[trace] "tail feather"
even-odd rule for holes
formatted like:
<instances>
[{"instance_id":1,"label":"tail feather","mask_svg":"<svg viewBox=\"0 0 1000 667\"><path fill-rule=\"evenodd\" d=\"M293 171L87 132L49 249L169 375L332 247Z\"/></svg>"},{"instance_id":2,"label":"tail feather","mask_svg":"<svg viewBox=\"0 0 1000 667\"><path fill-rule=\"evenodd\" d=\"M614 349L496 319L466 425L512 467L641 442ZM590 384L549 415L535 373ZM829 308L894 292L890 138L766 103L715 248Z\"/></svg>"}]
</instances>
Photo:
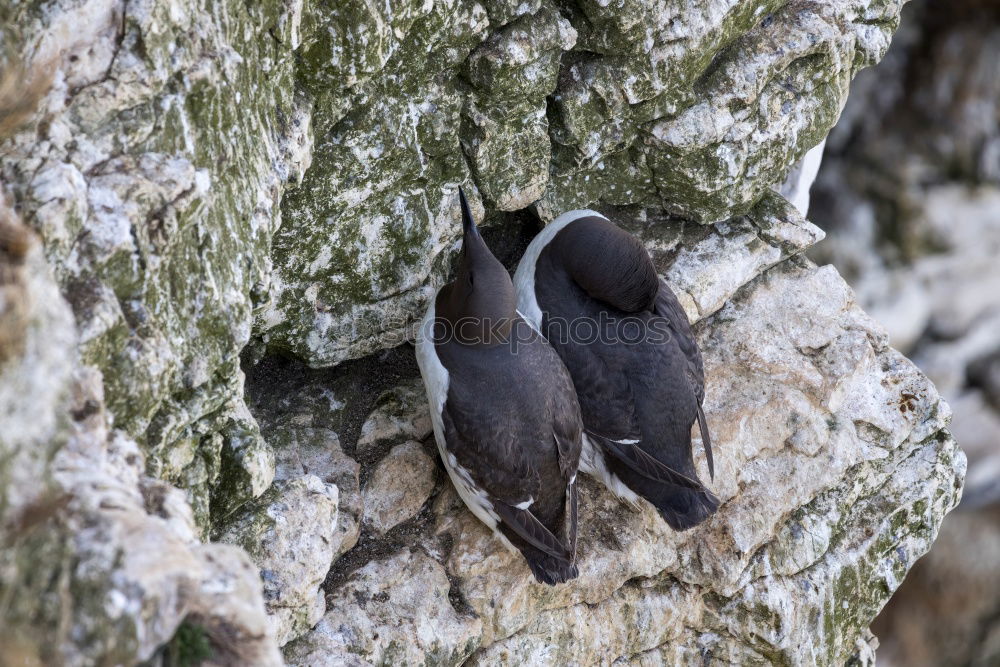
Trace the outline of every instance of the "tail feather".
<instances>
[{"instance_id":1,"label":"tail feather","mask_svg":"<svg viewBox=\"0 0 1000 667\"><path fill-rule=\"evenodd\" d=\"M698 490L666 485L654 490L646 489L642 495L654 505L661 516L674 530L682 531L693 527L707 520L717 509L720 503L719 499L709 491L703 488Z\"/></svg>"},{"instance_id":2,"label":"tail feather","mask_svg":"<svg viewBox=\"0 0 1000 667\"><path fill-rule=\"evenodd\" d=\"M711 439L706 419L702 405L699 403L697 406L697 415L699 427L706 456L707 464L711 480L714 480L714 464Z\"/></svg>"},{"instance_id":3,"label":"tail feather","mask_svg":"<svg viewBox=\"0 0 1000 667\"><path fill-rule=\"evenodd\" d=\"M549 585L554 585L566 582L577 577L579 573L576 563L563 559L559 559L539 553L532 554L522 551L524 557L537 581Z\"/></svg>"},{"instance_id":4,"label":"tail feather","mask_svg":"<svg viewBox=\"0 0 1000 667\"><path fill-rule=\"evenodd\" d=\"M676 472L634 444L627 450L620 444L602 437L588 434L591 447L598 448L602 455L593 457L592 465L597 466L598 475L606 485L611 480L618 480L632 492L644 498L654 506L666 522L675 530L685 530L704 522L718 509L719 501L696 476L692 466L687 474ZM647 460L659 463L660 468L650 465L637 465L633 456L640 452ZM664 470L672 474L659 474Z\"/></svg>"},{"instance_id":5,"label":"tail feather","mask_svg":"<svg viewBox=\"0 0 1000 667\"><path fill-rule=\"evenodd\" d=\"M575 554L570 550L566 556L548 553L537 548L528 542L506 524L501 522L498 527L500 532L507 538L511 545L520 552L530 568L533 575L538 582L550 585L564 583L578 576L578 571L575 561Z\"/></svg>"}]
</instances>

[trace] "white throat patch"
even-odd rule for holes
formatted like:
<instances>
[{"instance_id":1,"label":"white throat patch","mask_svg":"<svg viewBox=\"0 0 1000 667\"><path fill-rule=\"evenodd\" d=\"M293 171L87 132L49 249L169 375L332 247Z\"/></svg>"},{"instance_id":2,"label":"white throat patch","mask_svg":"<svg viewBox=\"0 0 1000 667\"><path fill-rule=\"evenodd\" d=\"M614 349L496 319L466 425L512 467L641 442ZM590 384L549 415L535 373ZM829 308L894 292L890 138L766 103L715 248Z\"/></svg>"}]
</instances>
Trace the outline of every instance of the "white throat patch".
<instances>
[{"instance_id":1,"label":"white throat patch","mask_svg":"<svg viewBox=\"0 0 1000 667\"><path fill-rule=\"evenodd\" d=\"M542 315L535 293L535 270L537 261L542 251L565 226L578 219L585 217L598 217L604 219L608 219L599 213L589 209L581 209L567 212L559 216L545 227L530 243L518 265L514 278L514 286L517 294L518 310L525 319L534 329L540 333Z\"/></svg>"}]
</instances>

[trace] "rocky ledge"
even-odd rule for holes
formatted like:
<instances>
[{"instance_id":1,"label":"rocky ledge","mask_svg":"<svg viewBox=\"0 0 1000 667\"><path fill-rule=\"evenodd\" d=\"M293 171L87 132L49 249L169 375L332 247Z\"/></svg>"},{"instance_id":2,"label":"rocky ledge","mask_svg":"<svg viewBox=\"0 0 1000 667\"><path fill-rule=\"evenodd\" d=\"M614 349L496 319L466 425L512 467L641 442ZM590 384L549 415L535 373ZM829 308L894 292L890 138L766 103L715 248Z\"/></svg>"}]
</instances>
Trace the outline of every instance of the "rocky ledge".
<instances>
[{"instance_id":1,"label":"rocky ledge","mask_svg":"<svg viewBox=\"0 0 1000 667\"><path fill-rule=\"evenodd\" d=\"M350 1L59 0L45 3L0 3L0 170L5 190L0 225L0 661L89 664L561 663L776 662L824 665L871 658L869 624L959 499L965 459L946 430L949 411L930 382L892 348L832 268L818 268L800 255L822 235L773 189L836 122L854 74L884 54L901 8L896 0L658 2ZM408 336L458 250L457 186L467 187L490 243L511 267L540 223L566 207L596 206L642 238L691 317L707 359L707 408L717 443L718 515L698 529L678 535L585 481L579 580L558 588L539 588L457 501L428 442L429 425Z\"/></svg>"},{"instance_id":2,"label":"rocky ledge","mask_svg":"<svg viewBox=\"0 0 1000 667\"><path fill-rule=\"evenodd\" d=\"M302 480L315 474L341 486L344 506L354 508L347 535L330 542L354 547L334 562L324 584L326 610L316 627L283 648L287 662L298 665L456 663L489 664L698 663L703 655L734 663L836 664L852 656L867 625L933 538L941 516L957 503L965 460L944 428L950 413L929 381L886 342L885 332L855 305L853 294L831 267L820 268L795 256L821 234L789 208L757 211L706 233L704 228L609 209L644 239L667 277L682 269L687 281L677 290L687 296L706 363L708 407L718 455L715 489L724 505L707 524L682 534L668 530L648 505L633 510L587 478L581 493L580 579L554 589L539 585L464 507L436 462L426 405L407 347L334 371L310 371L295 363L265 360L251 373L248 387L266 437ZM367 417L352 396L367 381L378 405ZM317 566L314 576L298 584L311 594L324 567ZM710 271L725 259L732 279ZM317 513L306 505L288 526ZM306 550L310 531L297 531ZM392 517L386 520L386 499L392 499Z\"/></svg>"}]
</instances>

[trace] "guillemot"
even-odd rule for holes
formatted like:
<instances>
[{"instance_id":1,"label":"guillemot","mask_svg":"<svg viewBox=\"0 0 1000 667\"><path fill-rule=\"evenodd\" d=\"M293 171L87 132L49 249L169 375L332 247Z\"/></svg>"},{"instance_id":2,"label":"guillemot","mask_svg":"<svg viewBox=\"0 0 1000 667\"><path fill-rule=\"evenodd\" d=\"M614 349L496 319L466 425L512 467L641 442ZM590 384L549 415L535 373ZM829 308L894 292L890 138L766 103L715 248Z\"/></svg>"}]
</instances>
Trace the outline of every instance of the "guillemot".
<instances>
[{"instance_id":1,"label":"guillemot","mask_svg":"<svg viewBox=\"0 0 1000 667\"><path fill-rule=\"evenodd\" d=\"M670 288L658 276L649 255L639 241L594 210L576 210L561 215L542 230L529 245L514 275L520 313L549 341L567 367L574 382L584 422L584 444L580 468L601 480L611 491L634 504L640 496L649 501L672 528L683 531L704 521L717 509L719 501L698 479L691 452L691 427L698 420L711 477L715 477L709 432L702 405L704 397L704 367L686 315Z\"/></svg>"},{"instance_id":2,"label":"guillemot","mask_svg":"<svg viewBox=\"0 0 1000 667\"><path fill-rule=\"evenodd\" d=\"M459 495L476 517L494 531L508 549L522 554L538 582L554 585L578 576L575 560L578 516L576 477L582 445L582 420L572 381L560 357L516 311L516 297L509 274L487 247L474 222L463 191L459 190L463 224L463 249L455 280L441 288L428 308L417 339L417 359L428 396L435 439L443 463Z\"/></svg>"}]
</instances>

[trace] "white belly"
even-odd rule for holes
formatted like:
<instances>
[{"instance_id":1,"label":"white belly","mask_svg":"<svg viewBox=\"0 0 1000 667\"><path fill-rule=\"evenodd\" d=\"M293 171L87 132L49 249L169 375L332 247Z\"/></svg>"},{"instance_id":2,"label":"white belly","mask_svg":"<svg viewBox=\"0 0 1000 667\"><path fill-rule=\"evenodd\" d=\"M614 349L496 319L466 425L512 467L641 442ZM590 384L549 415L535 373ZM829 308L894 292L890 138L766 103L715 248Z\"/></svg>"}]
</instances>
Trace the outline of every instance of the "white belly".
<instances>
[{"instance_id":1,"label":"white belly","mask_svg":"<svg viewBox=\"0 0 1000 667\"><path fill-rule=\"evenodd\" d=\"M608 469L603 451L584 433L580 462L580 469L599 480L618 497L638 507L640 498L622 482L620 478Z\"/></svg>"}]
</instances>

